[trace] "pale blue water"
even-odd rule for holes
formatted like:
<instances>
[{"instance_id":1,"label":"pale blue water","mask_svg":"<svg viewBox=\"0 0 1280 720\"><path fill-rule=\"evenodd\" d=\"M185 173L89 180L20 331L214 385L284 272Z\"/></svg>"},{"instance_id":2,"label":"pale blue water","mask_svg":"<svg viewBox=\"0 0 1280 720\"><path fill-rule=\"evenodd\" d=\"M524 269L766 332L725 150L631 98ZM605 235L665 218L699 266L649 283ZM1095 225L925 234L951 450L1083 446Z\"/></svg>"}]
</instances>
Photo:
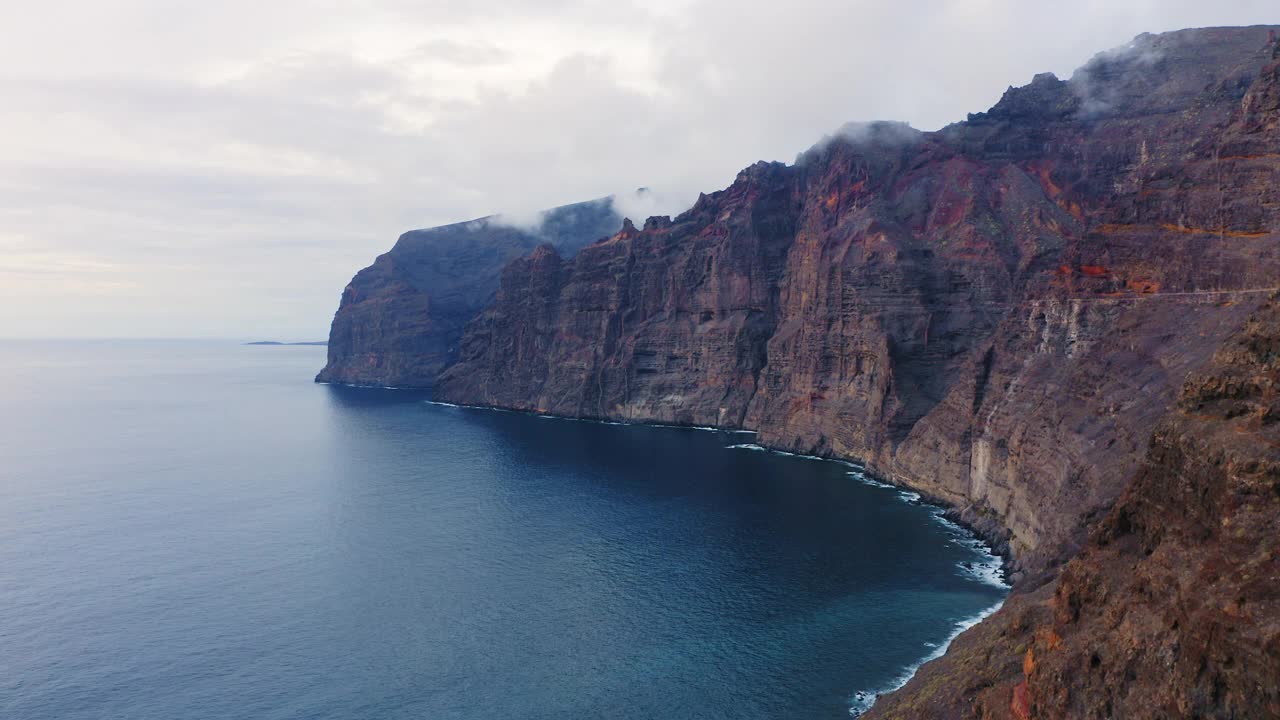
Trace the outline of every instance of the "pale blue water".
<instances>
[{"instance_id":1,"label":"pale blue water","mask_svg":"<svg viewBox=\"0 0 1280 720\"><path fill-rule=\"evenodd\" d=\"M985 557L965 537L895 491L859 483L839 464L726 448L751 436L668 428L614 426L431 405L414 393L322 387L309 381L324 359L323 347L245 347L229 342L0 342L0 717L11 720L264 718L847 718L854 692L884 687L930 652L962 621L999 601L1004 590L978 580L960 565Z\"/></svg>"}]
</instances>

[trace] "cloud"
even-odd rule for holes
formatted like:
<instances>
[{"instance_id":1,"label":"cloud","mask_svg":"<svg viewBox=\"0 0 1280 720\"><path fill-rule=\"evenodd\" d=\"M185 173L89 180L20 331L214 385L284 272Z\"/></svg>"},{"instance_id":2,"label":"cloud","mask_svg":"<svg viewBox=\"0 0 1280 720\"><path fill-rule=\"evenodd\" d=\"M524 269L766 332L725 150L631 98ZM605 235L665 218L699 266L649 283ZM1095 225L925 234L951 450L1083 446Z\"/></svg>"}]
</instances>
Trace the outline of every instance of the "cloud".
<instances>
[{"instance_id":1,"label":"cloud","mask_svg":"<svg viewBox=\"0 0 1280 720\"><path fill-rule=\"evenodd\" d=\"M726 0L653 0L643 3L588 0L496 0L486 3L392 0L342 5L295 0L268 3L123 0L97 4L56 0L33 4L0 1L0 197L0 229L26 238L23 252L62 263L52 281L23 286L24 308L0 313L0 335L200 335L322 337L345 281L407 229L490 215L531 218L540 209L614 193L631 219L677 213L701 192L719 189L754 160L787 160L851 120L887 119L930 130L992 105L1006 88L1047 69L1065 77L1099 50L1125 43L1139 33L1187 26L1275 21L1273 2L1161 0L1055 3L1014 0L748 3ZM95 296L92 286L105 278L117 284ZM642 185L654 193L638 199L624 195Z\"/></svg>"},{"instance_id":2,"label":"cloud","mask_svg":"<svg viewBox=\"0 0 1280 720\"><path fill-rule=\"evenodd\" d=\"M1095 55L1072 75L1069 81L1070 88L1080 100L1078 115L1086 120L1108 114L1122 95L1121 88L1116 86L1115 77L1133 77L1125 69L1131 67L1151 67L1158 63L1164 55L1165 48L1156 42L1153 36L1145 34L1122 46L1105 50Z\"/></svg>"},{"instance_id":3,"label":"cloud","mask_svg":"<svg viewBox=\"0 0 1280 720\"><path fill-rule=\"evenodd\" d=\"M510 62L513 56L510 52L491 44L462 42L446 38L436 38L419 46L410 55L410 59L419 59L429 62L438 62L464 66L481 66Z\"/></svg>"},{"instance_id":4,"label":"cloud","mask_svg":"<svg viewBox=\"0 0 1280 720\"><path fill-rule=\"evenodd\" d=\"M654 216L675 216L692 207L698 196L692 189L674 190L639 188L639 189L619 192L614 195L614 208L622 217L631 219L635 225L642 225L645 220Z\"/></svg>"}]
</instances>

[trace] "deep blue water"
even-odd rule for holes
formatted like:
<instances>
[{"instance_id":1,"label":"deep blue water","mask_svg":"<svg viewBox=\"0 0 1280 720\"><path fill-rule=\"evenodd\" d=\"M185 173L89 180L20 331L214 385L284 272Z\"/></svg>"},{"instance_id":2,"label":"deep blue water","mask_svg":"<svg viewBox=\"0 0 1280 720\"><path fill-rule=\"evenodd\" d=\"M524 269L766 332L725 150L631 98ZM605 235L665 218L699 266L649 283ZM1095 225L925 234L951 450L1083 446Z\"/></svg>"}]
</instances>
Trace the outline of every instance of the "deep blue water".
<instances>
[{"instance_id":1,"label":"deep blue water","mask_svg":"<svg viewBox=\"0 0 1280 720\"><path fill-rule=\"evenodd\" d=\"M896 491L859 482L845 465L727 447L751 442L751 436L684 429L605 425L427 404L419 394L314 385L323 347L246 347L228 342L2 342L0 346L0 716L9 720L301 718L847 718L854 692L885 687L947 639L960 622L999 602L1004 590L977 579L960 564L985 558L966 537Z\"/></svg>"}]
</instances>

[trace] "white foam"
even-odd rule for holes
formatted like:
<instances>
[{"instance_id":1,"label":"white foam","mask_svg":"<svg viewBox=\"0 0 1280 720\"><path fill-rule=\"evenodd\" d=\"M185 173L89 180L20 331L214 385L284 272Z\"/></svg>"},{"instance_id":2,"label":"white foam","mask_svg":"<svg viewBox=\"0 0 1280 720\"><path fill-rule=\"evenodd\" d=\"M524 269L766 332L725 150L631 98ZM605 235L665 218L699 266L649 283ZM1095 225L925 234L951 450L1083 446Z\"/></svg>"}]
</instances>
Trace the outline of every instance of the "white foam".
<instances>
[{"instance_id":1,"label":"white foam","mask_svg":"<svg viewBox=\"0 0 1280 720\"><path fill-rule=\"evenodd\" d=\"M986 543L980 539L970 535L956 539L957 543L968 547L979 553L981 559L976 561L961 563L958 568L962 574L986 584L1005 590L1009 589L1011 585L1005 579L1002 559L994 554Z\"/></svg>"},{"instance_id":2,"label":"white foam","mask_svg":"<svg viewBox=\"0 0 1280 720\"><path fill-rule=\"evenodd\" d=\"M775 454L786 456L799 458L800 459L822 461L831 461L830 459L818 456L802 454L779 450L771 450Z\"/></svg>"},{"instance_id":3,"label":"white foam","mask_svg":"<svg viewBox=\"0 0 1280 720\"><path fill-rule=\"evenodd\" d=\"M322 381L317 380L315 384L362 389L369 389L392 390L398 391L405 390L415 390L420 388L397 386L351 383L340 382Z\"/></svg>"},{"instance_id":4,"label":"white foam","mask_svg":"<svg viewBox=\"0 0 1280 720\"><path fill-rule=\"evenodd\" d=\"M746 444L739 444L727 446L727 449L741 449L757 451L767 451L767 449L757 444L748 443Z\"/></svg>"},{"instance_id":5,"label":"white foam","mask_svg":"<svg viewBox=\"0 0 1280 720\"><path fill-rule=\"evenodd\" d=\"M990 560L962 566L961 568L964 573L977 580L986 584L1005 589L1010 587L1004 576L1003 563L998 557Z\"/></svg>"},{"instance_id":6,"label":"white foam","mask_svg":"<svg viewBox=\"0 0 1280 720\"><path fill-rule=\"evenodd\" d=\"M700 426L669 424L645 422L633 422L573 417L547 414L532 414L536 417L544 419L551 419L607 425L670 428L674 429L706 431L735 434L746 434L755 435L758 431L741 429L727 429L710 426ZM448 407L511 413L519 413L530 414L523 411L497 407L480 405L457 404L440 401L426 400L426 404ZM387 389L402 389L400 388L383 388Z\"/></svg>"},{"instance_id":7,"label":"white foam","mask_svg":"<svg viewBox=\"0 0 1280 720\"><path fill-rule=\"evenodd\" d=\"M729 432L725 430L711 426L700 426L654 423L642 423L615 423L618 424L637 425L653 427L672 428L703 431Z\"/></svg>"},{"instance_id":8,"label":"white foam","mask_svg":"<svg viewBox=\"0 0 1280 720\"><path fill-rule=\"evenodd\" d=\"M939 508L932 513L934 520L953 534L952 544L970 548L978 554L980 559L970 562L959 563L958 569L961 574L989 585L1006 590L1011 587L1004 577L1003 560L995 554L989 544L959 524L946 517L943 509Z\"/></svg>"},{"instance_id":9,"label":"white foam","mask_svg":"<svg viewBox=\"0 0 1280 720\"><path fill-rule=\"evenodd\" d=\"M856 692L850 699L849 715L856 718L868 711L875 703L880 696L897 690L903 687L923 665L944 655L952 642L962 633L996 612L1003 605L1002 601L969 618L958 621L955 625L951 634L926 657L918 663L908 668L882 689Z\"/></svg>"},{"instance_id":10,"label":"white foam","mask_svg":"<svg viewBox=\"0 0 1280 720\"><path fill-rule=\"evenodd\" d=\"M978 556L977 560L961 562L957 566L957 571L961 574L985 584L1005 590L1011 587L1004 577L1004 564L1002 558L995 554L990 545L966 528L946 517L944 508L937 507L932 510L931 514L934 520L953 534L951 543L972 549ZM922 497L919 493L873 479L860 471L853 471L846 474L860 482L878 488L894 490L900 499L911 504L918 504L922 502Z\"/></svg>"},{"instance_id":11,"label":"white foam","mask_svg":"<svg viewBox=\"0 0 1280 720\"><path fill-rule=\"evenodd\" d=\"M847 475L864 484L883 489L897 489L893 485L876 480L866 475L861 469L847 473Z\"/></svg>"}]
</instances>

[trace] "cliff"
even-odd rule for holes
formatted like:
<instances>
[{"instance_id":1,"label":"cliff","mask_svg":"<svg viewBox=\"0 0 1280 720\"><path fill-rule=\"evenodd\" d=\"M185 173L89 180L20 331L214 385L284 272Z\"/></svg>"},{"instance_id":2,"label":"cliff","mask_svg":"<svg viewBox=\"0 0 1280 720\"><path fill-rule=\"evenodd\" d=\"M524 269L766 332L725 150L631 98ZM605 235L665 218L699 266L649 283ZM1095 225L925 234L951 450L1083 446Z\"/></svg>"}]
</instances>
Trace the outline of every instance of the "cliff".
<instances>
[{"instance_id":1,"label":"cliff","mask_svg":"<svg viewBox=\"0 0 1280 720\"><path fill-rule=\"evenodd\" d=\"M768 446L863 460L876 473L941 500L1011 554L1017 582L1005 609L960 637L950 651L872 711L878 717L1277 717L1276 495L1274 426L1274 289L1280 285L1280 53L1268 27L1199 30L1140 37L1128 47L1098 56L1065 82L1047 74L1007 93L993 109L931 134L888 123L846 128L787 165L759 163L676 219L652 218L566 258L547 245L506 268L494 303L468 326L457 362L441 376L443 399L563 415L752 428Z\"/></svg>"},{"instance_id":2,"label":"cliff","mask_svg":"<svg viewBox=\"0 0 1280 720\"><path fill-rule=\"evenodd\" d=\"M1275 253L1278 191L1272 53L1267 28L1201 30L1141 37L1125 49L1098 56L1066 82L1045 74L1007 94L992 110L932 134L886 123L846 128L788 165L759 163L676 219L656 218L586 248L569 260L547 246L507 267L495 301L468 328L457 363L441 376L440 396L447 400L574 416L752 428L772 447L865 460L875 472L958 507L963 518L1006 543L1019 566L1032 574L1056 566L1080 549L1087 526L1105 513L1140 463L1152 430L1189 372L1202 365L1280 279L1280 260Z\"/></svg>"},{"instance_id":3,"label":"cliff","mask_svg":"<svg viewBox=\"0 0 1280 720\"><path fill-rule=\"evenodd\" d=\"M430 387L439 373L453 362L463 329L493 296L503 266L546 242L570 255L587 244L615 232L622 223L610 197L555 208L541 214L531 226L516 225L499 215L403 234L390 251L359 272L345 288L331 327L327 365L315 379L319 382L406 387Z\"/></svg>"},{"instance_id":4,"label":"cliff","mask_svg":"<svg viewBox=\"0 0 1280 720\"><path fill-rule=\"evenodd\" d=\"M1097 56L1067 80L1040 74L987 111L933 133L884 122L846 127L788 164L759 162L676 218L655 217L572 253L545 243L504 267L493 299L468 323L451 366L442 354L420 377L443 367L436 390L440 399L561 415L755 429L766 446L864 461L875 474L936 498L1008 553L1016 582L1005 608L956 639L949 652L872 709L876 717L1076 718L1081 717L1280 717L1280 578L1275 545L1280 488L1275 430L1280 267L1280 51L1270 27L1202 29L1139 37L1127 47ZM406 364L419 353L404 345Z\"/></svg>"}]
</instances>

